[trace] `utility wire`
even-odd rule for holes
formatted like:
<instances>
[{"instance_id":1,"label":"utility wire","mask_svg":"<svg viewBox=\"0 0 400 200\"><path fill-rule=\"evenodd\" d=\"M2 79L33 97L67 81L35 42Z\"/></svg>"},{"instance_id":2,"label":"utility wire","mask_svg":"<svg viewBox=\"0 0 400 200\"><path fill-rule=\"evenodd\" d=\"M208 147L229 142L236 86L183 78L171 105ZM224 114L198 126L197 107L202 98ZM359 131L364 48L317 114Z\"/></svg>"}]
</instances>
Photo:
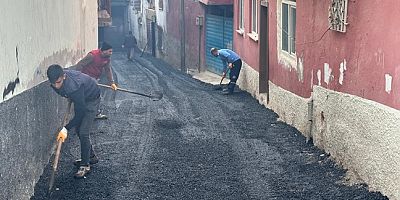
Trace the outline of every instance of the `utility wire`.
<instances>
[{"instance_id":1,"label":"utility wire","mask_svg":"<svg viewBox=\"0 0 400 200\"><path fill-rule=\"evenodd\" d=\"M303 43L299 43L295 45L302 45L314 43L321 41L327 32L331 29L333 25L332 25L328 27L321 36L318 40ZM290 36L290 34L281 27L279 23L277 24L279 29L285 33L289 38L290 40L295 41L295 37Z\"/></svg>"},{"instance_id":2,"label":"utility wire","mask_svg":"<svg viewBox=\"0 0 400 200\"><path fill-rule=\"evenodd\" d=\"M296 45L302 45L314 43L321 41L325 35L332 27L332 25L328 27L318 40L312 41L311 42L299 43Z\"/></svg>"}]
</instances>

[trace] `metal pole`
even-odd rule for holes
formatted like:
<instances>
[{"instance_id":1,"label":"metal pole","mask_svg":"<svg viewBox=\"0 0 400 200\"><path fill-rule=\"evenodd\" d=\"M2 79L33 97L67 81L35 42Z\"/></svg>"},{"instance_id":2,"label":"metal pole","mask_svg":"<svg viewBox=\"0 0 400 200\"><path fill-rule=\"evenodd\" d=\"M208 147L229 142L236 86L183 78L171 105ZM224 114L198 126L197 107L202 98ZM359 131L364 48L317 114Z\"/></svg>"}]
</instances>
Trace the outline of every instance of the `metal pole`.
<instances>
[{"instance_id":1,"label":"metal pole","mask_svg":"<svg viewBox=\"0 0 400 200\"><path fill-rule=\"evenodd\" d=\"M181 41L181 47L180 51L181 61L181 71L185 72L186 74L185 57L185 14L184 12L185 8L184 4L184 0L181 0L180 5L181 16L180 17L180 23Z\"/></svg>"},{"instance_id":2,"label":"metal pole","mask_svg":"<svg viewBox=\"0 0 400 200\"><path fill-rule=\"evenodd\" d=\"M198 71L200 74L201 68L201 37L202 29L202 25L199 25L199 34L198 49ZM201 20L201 18L198 19ZM199 23L201 23L200 21Z\"/></svg>"},{"instance_id":3,"label":"metal pole","mask_svg":"<svg viewBox=\"0 0 400 200\"><path fill-rule=\"evenodd\" d=\"M152 56L155 57L156 57L156 40L155 33L156 35L155 30L155 19L153 19L151 23L151 34L152 40L151 38L152 42Z\"/></svg>"}]
</instances>

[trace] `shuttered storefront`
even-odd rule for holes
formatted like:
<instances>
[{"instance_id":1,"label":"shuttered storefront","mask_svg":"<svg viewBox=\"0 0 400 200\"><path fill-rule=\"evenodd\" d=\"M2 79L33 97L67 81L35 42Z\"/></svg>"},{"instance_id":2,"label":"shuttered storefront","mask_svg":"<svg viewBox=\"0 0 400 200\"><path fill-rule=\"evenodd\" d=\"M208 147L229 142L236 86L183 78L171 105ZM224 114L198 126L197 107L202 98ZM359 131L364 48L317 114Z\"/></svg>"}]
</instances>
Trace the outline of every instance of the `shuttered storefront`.
<instances>
[{"instance_id":1,"label":"shuttered storefront","mask_svg":"<svg viewBox=\"0 0 400 200\"><path fill-rule=\"evenodd\" d=\"M208 70L217 74L222 74L224 69L222 63L220 59L212 56L210 53L210 48L215 47L220 49L225 48L232 49L233 33L233 19L231 18L209 14L206 14L206 22L205 26L206 30L206 52L205 50L206 65Z\"/></svg>"}]
</instances>

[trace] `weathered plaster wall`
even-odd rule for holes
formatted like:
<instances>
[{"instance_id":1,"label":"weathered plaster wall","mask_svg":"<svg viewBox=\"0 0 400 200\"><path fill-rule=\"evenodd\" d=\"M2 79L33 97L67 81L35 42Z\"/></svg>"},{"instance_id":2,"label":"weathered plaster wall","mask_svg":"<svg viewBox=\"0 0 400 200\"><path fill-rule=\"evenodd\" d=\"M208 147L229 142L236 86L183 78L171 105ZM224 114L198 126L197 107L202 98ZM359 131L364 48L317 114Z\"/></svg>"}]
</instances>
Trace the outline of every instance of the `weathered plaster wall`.
<instances>
[{"instance_id":1,"label":"weathered plaster wall","mask_svg":"<svg viewBox=\"0 0 400 200\"><path fill-rule=\"evenodd\" d=\"M332 91L316 85L313 92L314 105L313 116L314 122L313 124L312 135L315 145L329 153L333 159L349 170L349 179L353 182L359 179L368 184L370 189L380 191L391 199L400 199L400 172L398 169L400 161L400 111L381 104L376 102L348 94Z\"/></svg>"},{"instance_id":2,"label":"weathered plaster wall","mask_svg":"<svg viewBox=\"0 0 400 200\"><path fill-rule=\"evenodd\" d=\"M332 90L351 94L381 103L397 109L400 109L400 65L398 57L393 51L400 43L398 26L399 22L395 20L386 20L395 16L397 6L400 6L400 2L393 0L382 2L378 0L372 0L367 2L359 1L348 1L348 24L346 34L329 30L328 18L330 1L296 1L296 56L292 57L285 54L280 50L282 27L280 23L281 15L281 0L276 1L269 1L269 18L270 50L269 54L270 62L270 81L298 95L306 98L310 97L313 85L318 85Z\"/></svg>"},{"instance_id":3,"label":"weathered plaster wall","mask_svg":"<svg viewBox=\"0 0 400 200\"><path fill-rule=\"evenodd\" d=\"M2 61L0 65L0 87L4 90L19 77L19 82L14 89L14 93L10 92L3 93L4 97L0 99L1 102L21 92L34 86L45 79L45 71L47 64L57 62L63 65L71 64L78 60L85 53L87 49L95 48L97 43L97 3L93 0L85 0L77 2L72 1L50 0L45 0L41 1L21 1L10 3L3 3L0 9L0 17L2 19L2 27L0 30L0 38Z\"/></svg>"},{"instance_id":4,"label":"weathered plaster wall","mask_svg":"<svg viewBox=\"0 0 400 200\"><path fill-rule=\"evenodd\" d=\"M348 170L346 179L351 183L355 183L362 182L368 184L369 188L374 191L379 191L386 195L391 199L400 199L399 179L400 173L397 169L400 162L400 137L398 133L400 132L400 111L376 102L349 94L337 92L318 86L314 86L312 95L313 105L311 112L312 126L310 127L308 107L309 98L304 98L289 91L269 81L269 102L267 102L267 94L258 94L258 72L244 63L238 82L240 88L247 91L255 97L262 104L271 109L279 115L279 119L293 126L301 132L307 138L312 137L315 145L330 154L333 159L344 168Z\"/></svg>"},{"instance_id":5,"label":"weathered plaster wall","mask_svg":"<svg viewBox=\"0 0 400 200\"><path fill-rule=\"evenodd\" d=\"M29 199L33 193L34 185L42 173L44 167L48 162L55 139L55 131L61 124L61 117L66 105L65 100L61 100L50 88L46 81L46 70L49 64L58 63L63 66L68 66L75 63L86 54L86 51L97 47L97 1L93 0L72 1L50 0L32 1L28 0L8 2L1 0L0 13L1 22L0 37L0 52L2 56L0 66L0 86L4 95L0 100L1 121L0 126L0 159L2 163L0 169L0 188L2 188L0 199Z\"/></svg>"}]
</instances>

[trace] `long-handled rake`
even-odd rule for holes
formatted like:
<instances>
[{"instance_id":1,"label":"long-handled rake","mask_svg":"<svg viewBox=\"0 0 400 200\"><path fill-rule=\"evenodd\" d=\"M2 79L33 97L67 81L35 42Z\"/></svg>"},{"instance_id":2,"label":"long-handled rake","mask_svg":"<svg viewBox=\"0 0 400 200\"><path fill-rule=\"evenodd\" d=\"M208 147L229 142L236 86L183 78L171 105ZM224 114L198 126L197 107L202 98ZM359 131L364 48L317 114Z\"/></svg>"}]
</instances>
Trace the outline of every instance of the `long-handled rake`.
<instances>
[{"instance_id":1,"label":"long-handled rake","mask_svg":"<svg viewBox=\"0 0 400 200\"><path fill-rule=\"evenodd\" d=\"M118 88L116 89L119 91L125 92L138 95L150 98L151 99L154 101L158 101L162 99L164 94L159 91L154 91L150 93L152 94L147 94L131 91L126 89ZM101 84L97 84L102 87L109 88L111 89L112 87L108 85Z\"/></svg>"}]
</instances>

